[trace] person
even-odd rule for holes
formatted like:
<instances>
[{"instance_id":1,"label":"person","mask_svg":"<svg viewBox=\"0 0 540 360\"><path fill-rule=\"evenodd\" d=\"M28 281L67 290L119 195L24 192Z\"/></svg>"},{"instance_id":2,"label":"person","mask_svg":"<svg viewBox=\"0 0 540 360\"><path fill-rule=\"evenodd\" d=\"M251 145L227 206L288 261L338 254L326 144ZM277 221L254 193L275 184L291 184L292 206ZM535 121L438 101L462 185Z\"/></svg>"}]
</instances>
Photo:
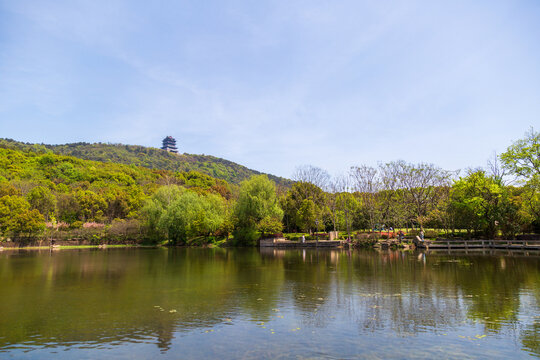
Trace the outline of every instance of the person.
<instances>
[{"instance_id":1,"label":"person","mask_svg":"<svg viewBox=\"0 0 540 360\"><path fill-rule=\"evenodd\" d=\"M420 235L421 241L424 241L424 232L423 228L420 232Z\"/></svg>"},{"instance_id":2,"label":"person","mask_svg":"<svg viewBox=\"0 0 540 360\"><path fill-rule=\"evenodd\" d=\"M402 230L401 229L398 233L398 238L400 243L402 242L404 238L404 234Z\"/></svg>"},{"instance_id":3,"label":"person","mask_svg":"<svg viewBox=\"0 0 540 360\"><path fill-rule=\"evenodd\" d=\"M306 236L302 235L302 243L305 243L305 237Z\"/></svg>"}]
</instances>

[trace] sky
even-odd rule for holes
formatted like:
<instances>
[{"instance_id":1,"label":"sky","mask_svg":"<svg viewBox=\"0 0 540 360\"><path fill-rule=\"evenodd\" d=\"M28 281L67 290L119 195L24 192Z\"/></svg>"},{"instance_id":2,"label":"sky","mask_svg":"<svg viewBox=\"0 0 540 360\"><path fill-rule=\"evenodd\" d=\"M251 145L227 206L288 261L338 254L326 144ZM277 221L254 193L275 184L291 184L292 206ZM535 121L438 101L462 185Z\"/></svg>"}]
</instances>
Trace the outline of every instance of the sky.
<instances>
[{"instance_id":1,"label":"sky","mask_svg":"<svg viewBox=\"0 0 540 360\"><path fill-rule=\"evenodd\" d=\"M239 1L56 0L52 1L0 0L0 137L35 143L108 142L159 147L164 136L176 137L180 152L215 155L263 172L290 178L297 166L308 164L323 168L335 175L348 171L351 166L401 160L414 163L429 162L448 170L483 167L494 152L501 153L531 127L540 128L540 0L370 1L353 0Z\"/></svg>"}]
</instances>

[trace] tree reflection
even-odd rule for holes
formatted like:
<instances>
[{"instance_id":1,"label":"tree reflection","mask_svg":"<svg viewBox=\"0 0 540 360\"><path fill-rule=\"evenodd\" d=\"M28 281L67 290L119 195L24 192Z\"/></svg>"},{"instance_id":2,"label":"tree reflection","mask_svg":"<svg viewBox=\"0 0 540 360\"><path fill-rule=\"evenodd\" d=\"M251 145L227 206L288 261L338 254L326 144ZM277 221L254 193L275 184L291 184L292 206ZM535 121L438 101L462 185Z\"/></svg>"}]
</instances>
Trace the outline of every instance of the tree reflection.
<instances>
[{"instance_id":1,"label":"tree reflection","mask_svg":"<svg viewBox=\"0 0 540 360\"><path fill-rule=\"evenodd\" d=\"M253 249L123 249L48 252L5 252L0 255L0 291L5 311L0 318L0 350L22 344L37 346L67 346L77 343L121 343L147 340L150 335L161 351L166 352L185 334L209 331L223 324L269 322L301 321L302 326L322 329L342 324L353 324L360 335L382 331L404 337L453 329L475 322L482 323L487 333L519 336L524 349L539 356L539 337L538 310L540 306L540 261L538 257L460 256L430 253L419 257L419 253L362 251Z\"/></svg>"}]
</instances>

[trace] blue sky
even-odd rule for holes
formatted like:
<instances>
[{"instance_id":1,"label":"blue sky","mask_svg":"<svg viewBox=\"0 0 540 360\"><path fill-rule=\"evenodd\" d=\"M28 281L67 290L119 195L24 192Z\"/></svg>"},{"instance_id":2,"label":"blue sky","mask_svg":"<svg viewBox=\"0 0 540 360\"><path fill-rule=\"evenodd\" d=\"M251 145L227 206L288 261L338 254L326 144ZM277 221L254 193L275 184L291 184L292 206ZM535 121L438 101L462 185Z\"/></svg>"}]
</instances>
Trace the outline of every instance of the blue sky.
<instances>
[{"instance_id":1,"label":"blue sky","mask_svg":"<svg viewBox=\"0 0 540 360\"><path fill-rule=\"evenodd\" d=\"M501 152L531 126L540 127L540 1L356 1L137 1L133 0L85 1L50 1L0 0L0 136L37 143L106 142L158 146L165 135L176 136L181 152L210 154L234 161L255 169L289 178L297 165L312 164L335 174L347 171L350 166L403 159L409 162L430 162L449 170L483 166L494 151Z\"/></svg>"}]
</instances>

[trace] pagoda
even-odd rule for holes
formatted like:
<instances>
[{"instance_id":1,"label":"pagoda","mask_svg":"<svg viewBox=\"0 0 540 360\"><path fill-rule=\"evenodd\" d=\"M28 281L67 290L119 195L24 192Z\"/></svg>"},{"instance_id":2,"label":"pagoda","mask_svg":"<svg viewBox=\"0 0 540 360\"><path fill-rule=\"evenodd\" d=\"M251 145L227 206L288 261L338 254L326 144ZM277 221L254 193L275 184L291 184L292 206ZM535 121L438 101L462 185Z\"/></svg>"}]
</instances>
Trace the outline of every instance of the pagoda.
<instances>
[{"instance_id":1,"label":"pagoda","mask_svg":"<svg viewBox=\"0 0 540 360\"><path fill-rule=\"evenodd\" d=\"M168 151L166 152L178 153L178 150L176 146L176 141L172 136L168 136L163 140L162 144L164 145L160 148L162 149Z\"/></svg>"}]
</instances>

